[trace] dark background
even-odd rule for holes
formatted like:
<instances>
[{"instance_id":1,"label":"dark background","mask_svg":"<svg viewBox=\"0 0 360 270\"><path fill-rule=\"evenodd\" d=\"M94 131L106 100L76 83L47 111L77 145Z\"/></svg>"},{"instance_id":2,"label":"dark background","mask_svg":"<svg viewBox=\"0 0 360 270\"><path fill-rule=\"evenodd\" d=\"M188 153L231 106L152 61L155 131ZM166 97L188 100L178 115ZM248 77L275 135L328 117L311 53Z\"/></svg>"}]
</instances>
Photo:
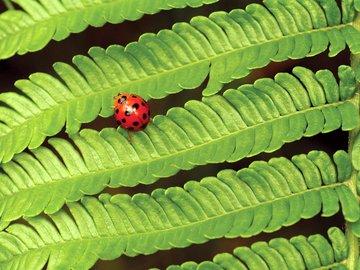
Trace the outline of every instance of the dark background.
<instances>
[{"instance_id":1,"label":"dark background","mask_svg":"<svg viewBox=\"0 0 360 270\"><path fill-rule=\"evenodd\" d=\"M82 33L72 35L67 39L61 42L51 41L42 51L19 56L17 55L7 60L0 61L0 92L10 91L15 89L13 85L16 80L26 78L33 72L44 72L53 74L52 64L58 61L70 63L73 56L80 54L87 54L88 49L93 46L106 47L113 44L119 44L124 46L128 43L137 40L141 34L148 32L156 32L164 28L170 28L175 22L184 21L189 21L191 17L198 15L206 16L217 10L229 11L235 8L243 8L248 3L257 1L222 1L222 2L195 9L188 8L180 10L165 11L155 15L145 15L141 20L133 22L127 22L117 25L106 24L103 28L94 28L90 27ZM182 249L175 249L168 251L160 251L153 255L130 258L125 256L113 261L98 261L93 269L145 269L153 267L164 268L171 264L178 264L190 260L198 261L211 260L214 255L221 252L230 252L239 245L250 245L258 240L267 241L275 237L289 237L300 234L307 235L315 233L326 234L326 230L333 225L343 227L344 223L342 216L338 215L330 218L324 218L318 217L314 219L301 221L293 226L271 234L264 233L249 239L220 239ZM148 186L140 185L134 188L106 189L109 193L126 192L132 194L138 192L149 192L158 187L181 186L188 180L199 180L203 177L216 175L219 170L227 168L238 170L249 165L252 161L258 159L267 160L274 156L282 156L289 157L316 149L325 151L332 154L337 150L347 148L347 132L336 131L328 134L323 134L310 138L304 138L299 141L284 145L282 149L270 154L262 154L233 163L214 164L198 167L190 171L183 171L172 177L160 180L155 184ZM337 67L341 64L349 64L349 52L345 51L334 58L329 58L326 52L318 56L295 61L291 60L280 63L273 63L264 68L256 70L249 76L225 86L225 89L239 86L243 83L251 83L261 77L271 77L281 71L291 71L292 66L301 65L315 70L327 68L337 73ZM189 99L201 99L201 90L203 86L198 89L189 91L182 91L181 93L169 96L161 100L150 100L150 104L153 116L157 114L165 114L168 109L174 106L182 106ZM105 119L99 117L95 122L83 126L99 130L104 127L116 127L113 117ZM5 7L0 1L0 12L4 11ZM57 136L67 138L67 134L63 132Z\"/></svg>"}]
</instances>

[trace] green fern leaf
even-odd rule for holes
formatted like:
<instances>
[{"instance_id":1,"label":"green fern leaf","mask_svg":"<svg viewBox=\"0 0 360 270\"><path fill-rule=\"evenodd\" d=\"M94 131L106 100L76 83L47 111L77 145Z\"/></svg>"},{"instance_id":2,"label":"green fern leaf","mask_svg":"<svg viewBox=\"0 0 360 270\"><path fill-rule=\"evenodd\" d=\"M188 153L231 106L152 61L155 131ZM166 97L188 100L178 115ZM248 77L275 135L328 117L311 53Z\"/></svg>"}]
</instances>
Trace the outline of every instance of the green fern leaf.
<instances>
[{"instance_id":1,"label":"green fern leaf","mask_svg":"<svg viewBox=\"0 0 360 270\"><path fill-rule=\"evenodd\" d=\"M290 58L296 59L319 54L329 47L331 56L336 55L348 45L353 53L360 52L359 33L353 27L351 22L341 23L341 13L334 0L324 1L273 1L265 1L266 7L252 3L245 10L234 10L230 13L218 12L211 14L209 18L196 17L191 20L190 24L182 23L175 24L172 30L162 30L157 35L145 34L137 42L129 44L126 48L118 46L111 46L106 50L99 48L92 48L89 53L90 57L78 55L73 60L78 71L72 66L62 63L56 63L54 67L59 79L43 73L32 74L29 80L21 80L15 83L23 94L7 93L0 95L0 101L7 105L0 107L0 161L5 162L10 161L14 154L23 151L27 146L31 149L38 147L46 137L56 135L66 123L66 131L70 134L77 132L82 124L94 120L97 116L108 117L113 114L113 96L119 92L135 92L146 98L161 98L169 94L197 87L209 76L208 87L203 91L204 95L214 94L226 83L245 76L253 69L267 65L271 61L282 61ZM22 110L25 103L29 110Z\"/></svg>"},{"instance_id":2,"label":"green fern leaf","mask_svg":"<svg viewBox=\"0 0 360 270\"><path fill-rule=\"evenodd\" d=\"M174 8L183 8L187 6L194 7L199 7L204 4L211 4L219 0L194 0L190 1L182 0L177 1L165 0L89 0L64 1L56 0L47 1L31 0L11 0L20 6L24 10L10 10L0 14L0 59L8 58L16 53L23 54L40 50L52 39L59 41L65 39L72 33L78 33L84 31L89 25L95 27L101 27L107 22L116 24L128 20L138 20L145 14L155 14L162 10L168 10Z\"/></svg>"},{"instance_id":3,"label":"green fern leaf","mask_svg":"<svg viewBox=\"0 0 360 270\"><path fill-rule=\"evenodd\" d=\"M263 161L253 162L250 166L237 172L230 170L221 171L216 177L206 177L201 182L191 181L185 184L184 188L176 187L154 190L151 195L141 193L133 196L122 194L113 196L103 193L98 199L84 196L80 202L67 203L71 216L64 209L48 216L52 219L41 216L26 219L30 225L18 224L10 225L4 232L0 232L0 268L15 270L30 265L32 270L41 269L49 258L48 269L88 269L99 259L114 259L122 254L133 256L140 254L149 254L157 251L174 247L184 247L194 243L202 243L215 238L224 237L250 237L263 231L272 232L295 223L302 218L311 218L320 213L325 216L333 215L338 212L340 203L346 221L356 222L360 216L360 211L357 200L349 188L347 182L339 182L336 176L342 174L343 166L336 167L334 162L325 152L313 151L306 155L294 156L291 161L285 158L273 158L267 163ZM292 242L295 246L307 244L300 239ZM320 246L315 236L310 242L315 246ZM324 253L324 261L329 260ZM346 168L348 164L341 164Z\"/></svg>"},{"instance_id":4,"label":"green fern leaf","mask_svg":"<svg viewBox=\"0 0 360 270\"><path fill-rule=\"evenodd\" d=\"M171 108L166 116L156 116L146 129L133 135L132 146L122 129L107 128L99 132L92 130L82 130L79 135L72 136L77 149L68 141L54 137L48 141L56 151L43 147L33 150L33 155L22 153L16 156L13 161L1 165L0 184L0 227L21 216L35 216L45 209L45 213L53 213L59 210L65 202L78 200L85 194L96 194L102 191L105 187L134 186L140 183L151 184L161 177L167 177L175 174L181 169L188 170L197 165L227 161L232 162L263 152L271 152L277 150L285 143L297 140L304 136L313 136L321 132L329 132L339 128L349 130L356 127L359 121L359 115L351 100L340 100L350 95L348 90L353 81L337 83L333 74L327 70L321 70L315 73L302 67L295 67L294 72L295 76L285 73L277 74L274 79L260 79L253 85L243 85L238 90L228 89L223 96L216 95L204 98L202 102L198 101L189 101L184 108ZM340 73L351 68L339 67ZM349 78L339 75L344 81Z\"/></svg>"},{"instance_id":5,"label":"green fern leaf","mask_svg":"<svg viewBox=\"0 0 360 270\"><path fill-rule=\"evenodd\" d=\"M354 143L352 149L352 158L353 166L358 172L360 169L360 134L358 134L354 140Z\"/></svg>"},{"instance_id":6,"label":"green fern leaf","mask_svg":"<svg viewBox=\"0 0 360 270\"><path fill-rule=\"evenodd\" d=\"M229 269L240 270L255 269L259 270L272 269L286 270L311 269L335 269L335 267L346 266L346 262L349 252L349 244L345 236L341 230L335 227L331 227L328 231L329 240L318 234L309 237L299 236L293 237L289 240L282 238L278 238L272 239L269 243L263 242L257 242L252 244L251 248L245 247L239 247L234 250L233 254L225 253L219 254L214 257L212 261L205 261L200 263L192 262L183 263L181 266L177 265L168 266L167 270L207 270L212 269L216 270Z\"/></svg>"}]
</instances>

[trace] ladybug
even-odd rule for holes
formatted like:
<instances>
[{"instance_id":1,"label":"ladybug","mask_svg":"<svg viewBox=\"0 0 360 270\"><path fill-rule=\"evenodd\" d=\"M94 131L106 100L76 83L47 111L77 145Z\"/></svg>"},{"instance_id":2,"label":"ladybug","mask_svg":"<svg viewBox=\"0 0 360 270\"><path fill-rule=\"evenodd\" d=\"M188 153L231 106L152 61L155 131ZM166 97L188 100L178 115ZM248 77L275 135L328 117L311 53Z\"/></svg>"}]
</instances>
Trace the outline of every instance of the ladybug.
<instances>
[{"instance_id":1,"label":"ladybug","mask_svg":"<svg viewBox=\"0 0 360 270\"><path fill-rule=\"evenodd\" d=\"M129 135L131 144L131 131L137 132L144 129L147 125L150 120L150 112L148 104L143 98L135 94L122 93L122 94L119 93L114 99L114 114L116 122L123 128L128 130Z\"/></svg>"}]
</instances>

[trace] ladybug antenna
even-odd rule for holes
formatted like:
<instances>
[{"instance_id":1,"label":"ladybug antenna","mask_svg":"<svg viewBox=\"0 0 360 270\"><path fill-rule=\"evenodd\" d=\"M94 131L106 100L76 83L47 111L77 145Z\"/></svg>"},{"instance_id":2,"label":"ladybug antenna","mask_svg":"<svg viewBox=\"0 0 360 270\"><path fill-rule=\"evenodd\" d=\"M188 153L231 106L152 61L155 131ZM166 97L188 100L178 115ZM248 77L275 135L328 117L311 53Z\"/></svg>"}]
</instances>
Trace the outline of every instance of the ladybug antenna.
<instances>
[{"instance_id":1,"label":"ladybug antenna","mask_svg":"<svg viewBox=\"0 0 360 270\"><path fill-rule=\"evenodd\" d=\"M121 95L121 93L119 93L114 96L113 97L114 99Z\"/></svg>"}]
</instances>

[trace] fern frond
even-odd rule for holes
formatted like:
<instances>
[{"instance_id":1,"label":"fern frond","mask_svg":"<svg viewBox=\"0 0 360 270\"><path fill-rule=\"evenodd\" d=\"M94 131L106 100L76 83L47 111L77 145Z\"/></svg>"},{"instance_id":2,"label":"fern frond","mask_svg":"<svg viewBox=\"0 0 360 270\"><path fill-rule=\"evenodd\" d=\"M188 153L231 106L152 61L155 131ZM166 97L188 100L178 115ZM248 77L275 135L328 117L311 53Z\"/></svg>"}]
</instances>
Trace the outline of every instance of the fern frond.
<instances>
[{"instance_id":1,"label":"fern frond","mask_svg":"<svg viewBox=\"0 0 360 270\"><path fill-rule=\"evenodd\" d=\"M14 154L23 151L27 146L31 149L38 147L46 137L56 135L66 123L66 131L70 134L77 132L82 124L94 120L97 116L108 117L113 114L113 96L119 92L135 92L146 98L158 98L187 89L198 87L209 74L210 78L204 96L216 93L224 83L246 76L250 70L267 65L271 61L282 61L290 58L296 59L315 55L324 51L330 46L330 56L336 55L348 45L353 53L360 52L359 34L350 22L341 23L341 13L334 0L324 1L273 1L265 2L266 6L251 4L245 10L234 10L230 13L218 12L211 14L209 18L196 17L191 20L190 24L182 23L175 24L172 30L162 30L157 35L145 34L137 42L129 44L126 48L119 46L111 46L106 50L99 48L92 48L89 53L90 57L78 55L73 59L76 69L72 66L62 63L56 63L54 67L59 79L43 73L32 74L29 80L21 80L15 83L23 94L7 93L0 95L0 100L7 105L0 107L0 161L5 162L10 161ZM24 103L29 109L24 112Z\"/></svg>"},{"instance_id":2,"label":"fern frond","mask_svg":"<svg viewBox=\"0 0 360 270\"><path fill-rule=\"evenodd\" d=\"M200 263L190 262L183 263L181 266L177 265L168 266L167 270L227 270L245 270L249 269L254 270L263 270L267 269L276 270L323 269L346 269L346 260L349 254L349 244L343 232L338 227L333 227L328 230L328 239L318 234L305 237L301 235L293 237L289 240L284 238L278 238L272 239L269 243L263 242L257 242L252 244L251 248L245 247L239 247L234 250L233 254L225 253L219 254L214 257L212 261L205 261Z\"/></svg>"},{"instance_id":3,"label":"fern frond","mask_svg":"<svg viewBox=\"0 0 360 270\"><path fill-rule=\"evenodd\" d=\"M313 136L321 132L329 132L339 128L346 130L356 127L359 121L359 115L350 98L353 94L354 75L349 67L339 67L340 86L331 72L327 70L321 70L315 73L302 67L296 67L293 71L296 76L281 72L273 79L260 79L253 85L243 85L237 90L227 90L223 96L216 95L203 98L203 101L190 101L185 104L185 108L171 108L166 116L156 116L146 129L133 135L132 146L122 129L107 128L99 132L92 130L83 130L73 138L76 148L68 141L54 137L48 141L56 151L43 147L33 150L33 155L23 153L16 156L13 161L0 165L3 171L0 175L0 223L3 225L23 215L32 216L42 212L53 213L60 209L64 202L78 200L85 194L97 194L106 187L134 186L140 183L151 184L161 177L167 177L175 174L181 169L189 170L197 165L227 161L232 162L263 152L271 152L277 150L286 142L292 142L304 136Z\"/></svg>"},{"instance_id":4,"label":"fern frond","mask_svg":"<svg viewBox=\"0 0 360 270\"><path fill-rule=\"evenodd\" d=\"M72 33L78 33L84 31L89 25L95 27L101 27L107 22L115 24L123 22L125 20L138 20L145 14L154 14L164 10L168 10L174 8L183 8L187 6L194 7L199 7L205 4L211 4L219 0L195 0L191 1L183 0L174 1L168 0L158 0L154 1L140 0L83 0L67 1L53 0L49 1L33 0L11 0L20 6L23 10L8 10L0 15L0 59L8 58L16 53L23 54L40 50L47 45L51 39L58 41L65 39Z\"/></svg>"},{"instance_id":5,"label":"fern frond","mask_svg":"<svg viewBox=\"0 0 360 270\"><path fill-rule=\"evenodd\" d=\"M87 269L98 259L114 259L122 254L133 256L140 254L147 254L174 247L184 247L194 243L202 243L214 238L227 237L250 237L263 231L272 232L282 227L291 225L303 218L310 218L320 213L324 216L330 216L338 212L340 203L346 220L355 221L359 219L360 211L357 200L341 176L349 177L347 168L352 164L344 151L337 152L332 160L325 152L313 151L306 155L294 156L291 161L285 158L273 158L267 163L263 161L253 162L250 166L237 172L230 170L221 171L216 177L206 177L201 182L191 181L185 184L184 188L176 187L154 190L151 195L137 194L132 197L124 194L112 196L103 193L98 199L91 197L83 197L81 202L67 203L71 216L63 209L49 216L50 220L45 217L39 216L27 219L30 225L16 224L10 225L4 232L0 232L0 268L15 270L21 265L31 265L33 270L40 269L49 258L48 269Z\"/></svg>"}]
</instances>

